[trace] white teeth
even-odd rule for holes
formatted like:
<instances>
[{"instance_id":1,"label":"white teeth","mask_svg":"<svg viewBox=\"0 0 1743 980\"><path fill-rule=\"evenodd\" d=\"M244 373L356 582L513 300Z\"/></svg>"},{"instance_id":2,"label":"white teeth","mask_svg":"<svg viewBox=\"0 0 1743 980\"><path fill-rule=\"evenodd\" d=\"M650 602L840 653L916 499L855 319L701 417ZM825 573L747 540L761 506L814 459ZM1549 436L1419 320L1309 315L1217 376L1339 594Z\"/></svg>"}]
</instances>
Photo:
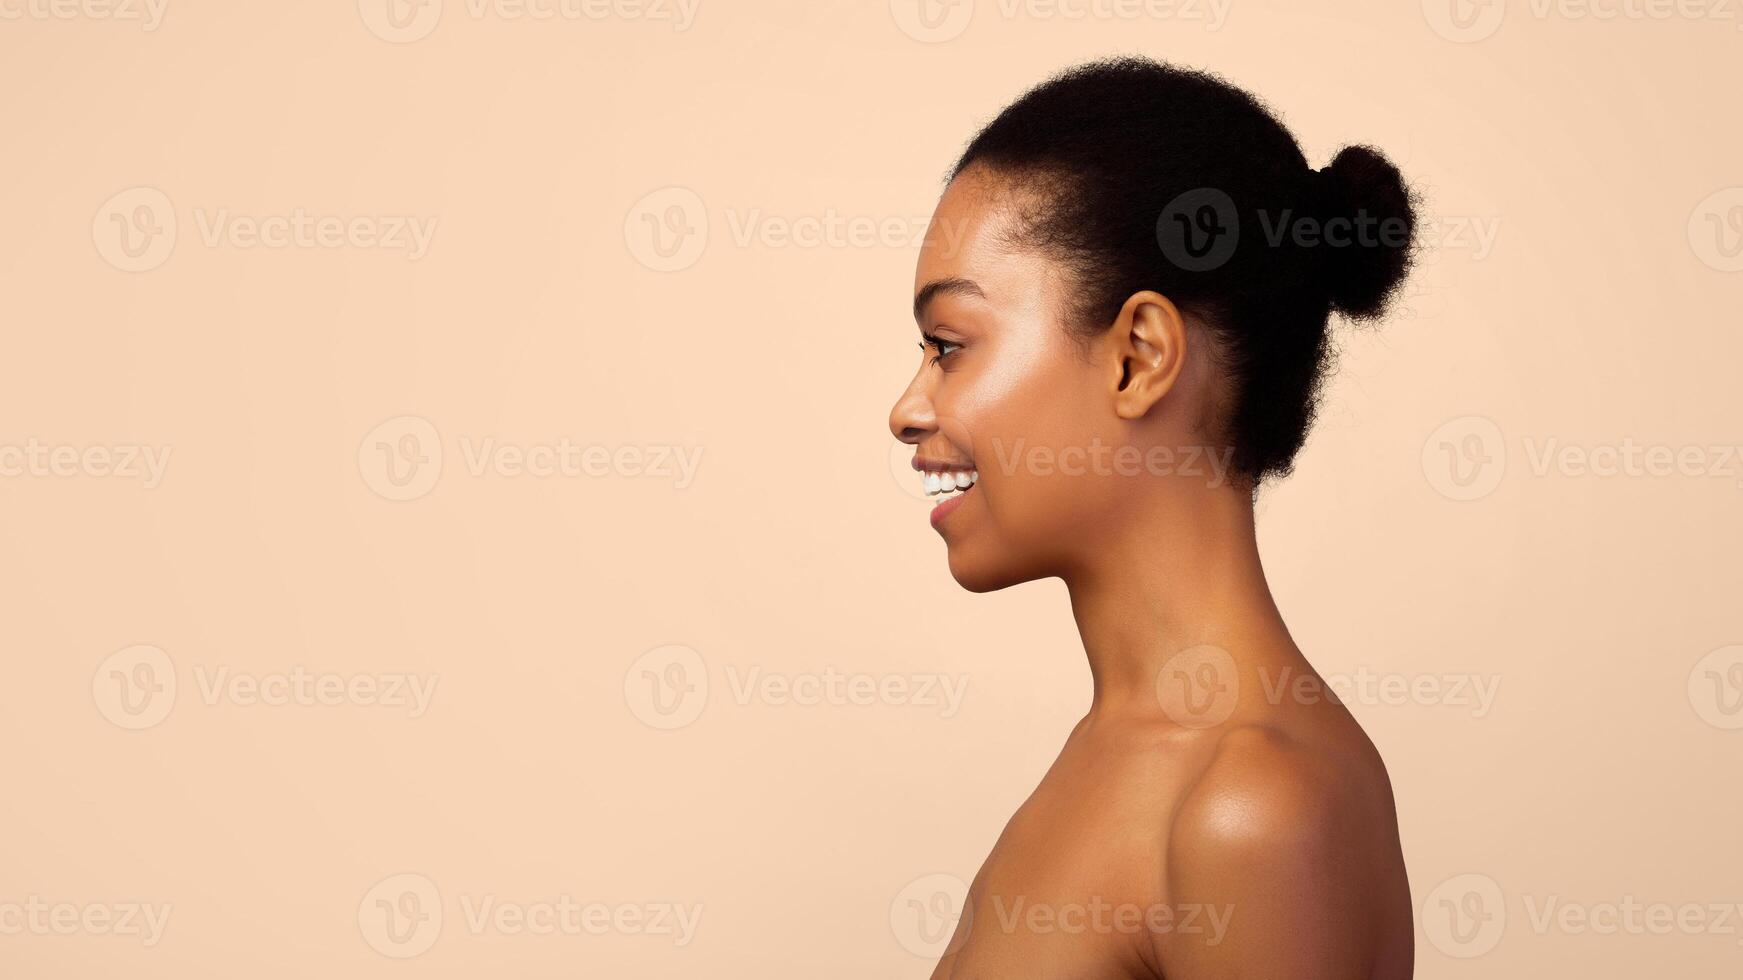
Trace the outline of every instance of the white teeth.
<instances>
[{"instance_id":1,"label":"white teeth","mask_svg":"<svg viewBox=\"0 0 1743 980\"><path fill-rule=\"evenodd\" d=\"M922 479L924 494L931 496L967 489L978 482L978 470L972 471L936 472L925 472Z\"/></svg>"}]
</instances>

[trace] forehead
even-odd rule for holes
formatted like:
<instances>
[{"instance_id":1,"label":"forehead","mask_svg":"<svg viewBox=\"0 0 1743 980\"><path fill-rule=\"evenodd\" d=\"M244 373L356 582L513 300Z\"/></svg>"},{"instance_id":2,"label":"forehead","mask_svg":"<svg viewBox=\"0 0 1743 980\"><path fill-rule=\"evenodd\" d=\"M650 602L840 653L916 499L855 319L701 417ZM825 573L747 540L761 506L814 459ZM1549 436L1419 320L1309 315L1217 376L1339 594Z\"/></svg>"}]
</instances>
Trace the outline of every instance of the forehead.
<instances>
[{"instance_id":1,"label":"forehead","mask_svg":"<svg viewBox=\"0 0 1743 980\"><path fill-rule=\"evenodd\" d=\"M1020 213L1016 193L1008 183L972 167L951 180L934 211L917 265L914 288L917 292L928 283L948 279L967 279L980 285L989 302L1016 298L1036 285L1036 268L1043 260L1029 250L1013 247Z\"/></svg>"}]
</instances>

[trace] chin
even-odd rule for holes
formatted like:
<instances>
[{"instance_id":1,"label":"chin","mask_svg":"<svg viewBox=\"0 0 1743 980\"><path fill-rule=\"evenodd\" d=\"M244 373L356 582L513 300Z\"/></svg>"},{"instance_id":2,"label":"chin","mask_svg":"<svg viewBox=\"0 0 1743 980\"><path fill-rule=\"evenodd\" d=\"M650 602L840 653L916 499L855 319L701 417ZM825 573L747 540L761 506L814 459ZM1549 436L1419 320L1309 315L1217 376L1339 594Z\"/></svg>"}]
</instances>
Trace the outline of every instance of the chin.
<instances>
[{"instance_id":1,"label":"chin","mask_svg":"<svg viewBox=\"0 0 1743 980\"><path fill-rule=\"evenodd\" d=\"M1047 577L1049 573L1025 567L1020 564L982 553L976 555L971 548L950 547L948 562L951 575L962 588L973 593L987 593Z\"/></svg>"}]
</instances>

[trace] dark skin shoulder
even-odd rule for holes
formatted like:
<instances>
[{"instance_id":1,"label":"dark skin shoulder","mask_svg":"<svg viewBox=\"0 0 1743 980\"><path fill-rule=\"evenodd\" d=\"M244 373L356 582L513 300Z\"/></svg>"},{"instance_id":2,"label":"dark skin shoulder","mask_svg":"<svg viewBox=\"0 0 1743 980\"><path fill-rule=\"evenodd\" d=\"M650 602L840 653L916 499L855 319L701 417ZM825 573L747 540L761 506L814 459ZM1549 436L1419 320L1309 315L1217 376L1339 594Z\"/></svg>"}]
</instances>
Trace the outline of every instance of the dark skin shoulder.
<instances>
[{"instance_id":1,"label":"dark skin shoulder","mask_svg":"<svg viewBox=\"0 0 1743 980\"><path fill-rule=\"evenodd\" d=\"M1408 976L1413 953L1408 891L1397 841L1390 788L1378 755L1341 705L1278 707L1269 719L1194 731L1150 717L1087 717L1075 727L1055 763L1004 830L970 889L967 912L933 978L1170 977L1183 979L1262 976L1336 978Z\"/></svg>"}]
</instances>

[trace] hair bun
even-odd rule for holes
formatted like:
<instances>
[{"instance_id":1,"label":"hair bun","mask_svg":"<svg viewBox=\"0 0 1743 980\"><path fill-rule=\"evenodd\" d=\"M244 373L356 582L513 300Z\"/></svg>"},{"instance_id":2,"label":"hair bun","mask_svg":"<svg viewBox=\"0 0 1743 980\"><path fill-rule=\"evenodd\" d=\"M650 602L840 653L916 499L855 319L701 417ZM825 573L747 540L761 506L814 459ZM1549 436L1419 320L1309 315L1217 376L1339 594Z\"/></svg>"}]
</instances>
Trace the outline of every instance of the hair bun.
<instances>
[{"instance_id":1,"label":"hair bun","mask_svg":"<svg viewBox=\"0 0 1743 980\"><path fill-rule=\"evenodd\" d=\"M1328 165L1313 176L1315 208L1326 234L1319 245L1324 257L1322 268L1333 310L1353 319L1378 318L1402 283L1413 259L1417 220L1414 195L1408 190L1398 169L1378 150L1370 146L1356 145L1344 147ZM1331 224L1340 220L1351 223L1342 227Z\"/></svg>"}]
</instances>

